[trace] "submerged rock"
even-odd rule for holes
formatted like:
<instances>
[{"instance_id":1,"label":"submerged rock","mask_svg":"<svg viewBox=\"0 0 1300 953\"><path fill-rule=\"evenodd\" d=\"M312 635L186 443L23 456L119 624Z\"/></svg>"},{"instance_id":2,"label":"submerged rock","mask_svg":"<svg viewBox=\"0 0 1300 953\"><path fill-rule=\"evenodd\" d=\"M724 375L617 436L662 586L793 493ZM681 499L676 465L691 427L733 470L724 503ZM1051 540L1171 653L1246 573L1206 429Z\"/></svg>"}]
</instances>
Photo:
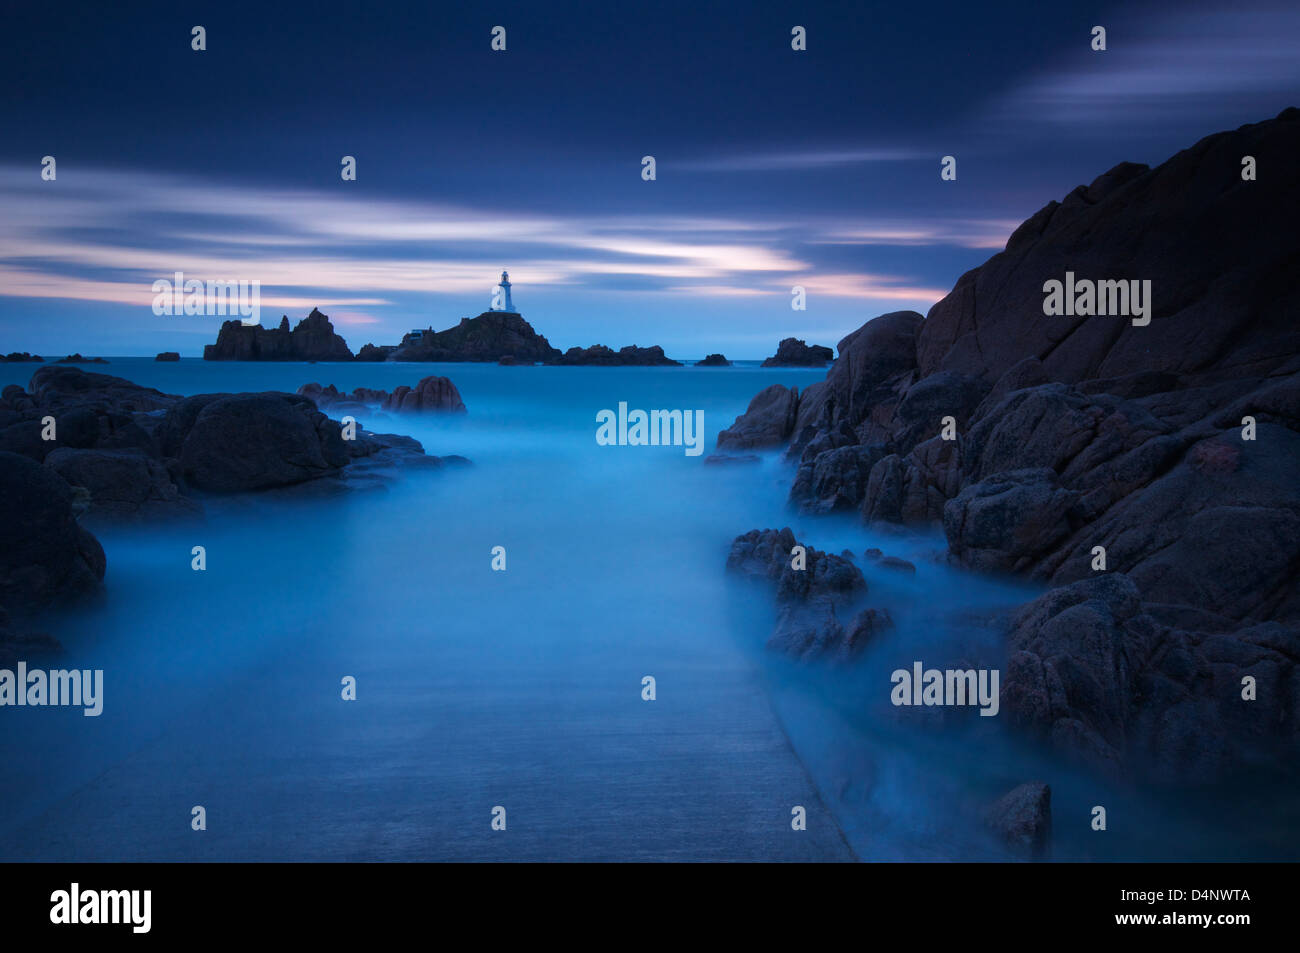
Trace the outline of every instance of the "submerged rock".
<instances>
[{"instance_id":1,"label":"submerged rock","mask_svg":"<svg viewBox=\"0 0 1300 953\"><path fill-rule=\"evenodd\" d=\"M732 366L732 362L726 359L725 356L719 353L715 353L707 356L703 360L696 362L695 366L714 367L728 367Z\"/></svg>"},{"instance_id":2,"label":"submerged rock","mask_svg":"<svg viewBox=\"0 0 1300 953\"><path fill-rule=\"evenodd\" d=\"M734 539L727 561L728 571L776 584L777 619L767 647L801 658L827 657L850 658L880 632L892 626L892 620L884 610L866 609L849 616L868 588L860 570L847 558L808 547L800 558L793 553L797 543L789 527L778 530L755 530Z\"/></svg>"},{"instance_id":3,"label":"submerged rock","mask_svg":"<svg viewBox=\"0 0 1300 953\"><path fill-rule=\"evenodd\" d=\"M1047 860L1050 854L1051 836L1051 791L1049 785L1039 782L1029 782L1018 786L1001 797L985 811L984 822L1015 855L1027 860Z\"/></svg>"}]
</instances>

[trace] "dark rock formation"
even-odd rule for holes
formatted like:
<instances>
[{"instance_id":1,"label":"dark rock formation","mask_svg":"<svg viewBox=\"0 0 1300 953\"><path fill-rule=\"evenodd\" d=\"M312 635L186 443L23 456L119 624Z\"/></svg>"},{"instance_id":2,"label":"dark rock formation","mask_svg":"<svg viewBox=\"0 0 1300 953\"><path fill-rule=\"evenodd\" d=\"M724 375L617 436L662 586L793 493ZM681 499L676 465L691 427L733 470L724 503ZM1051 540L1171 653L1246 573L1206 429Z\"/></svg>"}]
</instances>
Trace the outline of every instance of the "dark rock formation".
<instances>
[{"instance_id":1,"label":"dark rock formation","mask_svg":"<svg viewBox=\"0 0 1300 953\"><path fill-rule=\"evenodd\" d=\"M871 548L864 551L864 557L879 567L908 574L915 575L916 569L914 564L898 557L885 555L879 548Z\"/></svg>"},{"instance_id":2,"label":"dark rock formation","mask_svg":"<svg viewBox=\"0 0 1300 953\"><path fill-rule=\"evenodd\" d=\"M681 366L679 362L666 358L661 347L653 346L644 348L631 345L622 348L616 352L603 345L594 345L588 348L573 347L560 356L548 362L559 365L636 366Z\"/></svg>"},{"instance_id":3,"label":"dark rock formation","mask_svg":"<svg viewBox=\"0 0 1300 953\"><path fill-rule=\"evenodd\" d=\"M0 355L0 363L39 362L44 362L42 357L25 352L11 352L5 355Z\"/></svg>"},{"instance_id":4,"label":"dark rock formation","mask_svg":"<svg viewBox=\"0 0 1300 953\"><path fill-rule=\"evenodd\" d=\"M455 385L446 377L430 376L420 380L414 388L406 385L399 386L391 393L379 389L357 388L351 393L341 392L332 384L323 388L317 383L302 384L297 393L312 400L320 410L328 408L337 413L344 413L376 406L388 411L421 411L465 413L466 408Z\"/></svg>"},{"instance_id":5,"label":"dark rock formation","mask_svg":"<svg viewBox=\"0 0 1300 953\"><path fill-rule=\"evenodd\" d=\"M808 346L804 341L790 337L779 342L777 353L763 362L762 367L822 367L834 359L834 352L829 348L819 345Z\"/></svg>"},{"instance_id":6,"label":"dark rock formation","mask_svg":"<svg viewBox=\"0 0 1300 953\"><path fill-rule=\"evenodd\" d=\"M695 366L714 367L731 367L733 363L726 359L725 356L719 353L715 353L707 356L703 360L696 362Z\"/></svg>"},{"instance_id":7,"label":"dark rock formation","mask_svg":"<svg viewBox=\"0 0 1300 953\"><path fill-rule=\"evenodd\" d=\"M428 331L407 333L400 345L387 355L387 360L429 362L496 362L507 355L522 363L553 361L561 354L519 314L511 312L485 312L473 318L463 318L458 326L439 332Z\"/></svg>"},{"instance_id":8,"label":"dark rock formation","mask_svg":"<svg viewBox=\"0 0 1300 953\"><path fill-rule=\"evenodd\" d=\"M94 536L79 525L74 515L74 491L58 473L22 455L0 451L0 609L26 613L58 604L66 604L98 593L106 568L104 552Z\"/></svg>"},{"instance_id":9,"label":"dark rock formation","mask_svg":"<svg viewBox=\"0 0 1300 953\"><path fill-rule=\"evenodd\" d=\"M255 325L244 325L239 319L223 322L216 344L204 346L204 360L275 361L352 361L353 356L344 339L336 334L329 319L316 308L290 332L287 316L283 317L279 326L273 329Z\"/></svg>"},{"instance_id":10,"label":"dark rock formation","mask_svg":"<svg viewBox=\"0 0 1300 953\"><path fill-rule=\"evenodd\" d=\"M86 520L88 524L155 521L202 517L201 506L182 496L164 463L139 449L80 449L61 447L46 455L45 465L63 477L73 489L81 488L88 494Z\"/></svg>"},{"instance_id":11,"label":"dark rock formation","mask_svg":"<svg viewBox=\"0 0 1300 953\"><path fill-rule=\"evenodd\" d=\"M1294 209L1300 206L1300 176L1241 181L1241 156L1286 168L1300 147L1300 110L1288 110L1276 119L1208 137L1154 169L1124 163L1036 214L1013 233L1005 250L964 276L924 321L911 311L881 316L844 339L826 379L799 396L787 455L799 463L790 502L810 513L856 508L865 521L943 526L952 561L977 570L1022 573L1057 587L1024 610L1011 627L1003 709L1018 724L1062 752L1117 774L1150 773L1165 781L1218 779L1241 766L1300 765L1300 480L1300 246L1294 238ZM1154 304L1149 325L1136 325L1126 316L1044 316L1044 284L1069 270L1081 278L1151 280ZM1258 682L1257 701L1241 698L1246 675Z\"/></svg>"},{"instance_id":12,"label":"dark rock formation","mask_svg":"<svg viewBox=\"0 0 1300 953\"><path fill-rule=\"evenodd\" d=\"M1051 831L1051 791L1049 785L1039 782L1030 782L1018 786L1001 797L986 810L984 818L986 824L1015 855L1028 860L1047 860L1050 853Z\"/></svg>"},{"instance_id":13,"label":"dark rock formation","mask_svg":"<svg viewBox=\"0 0 1300 953\"><path fill-rule=\"evenodd\" d=\"M797 657L828 656L850 658L879 632L893 625L887 613L874 609L851 612L868 590L860 570L845 557L824 553L812 547L805 547L803 568L795 568L794 548L798 545L790 529L754 531L735 538L727 560L727 570L752 578L776 583L777 620L767 646Z\"/></svg>"},{"instance_id":14,"label":"dark rock formation","mask_svg":"<svg viewBox=\"0 0 1300 953\"><path fill-rule=\"evenodd\" d=\"M22 631L13 627L7 612L0 607L0 668L13 670L19 660L26 660L59 654L62 648L59 642L47 634Z\"/></svg>"},{"instance_id":15,"label":"dark rock formation","mask_svg":"<svg viewBox=\"0 0 1300 953\"><path fill-rule=\"evenodd\" d=\"M158 420L150 414L168 408L177 398L151 388L140 387L124 379L59 365L48 365L38 369L30 380L31 394L16 385L8 385L0 394L0 449L20 453L39 461L57 447L116 449L135 447L148 450L152 447L151 430ZM54 440L43 439L46 419L52 419Z\"/></svg>"},{"instance_id":16,"label":"dark rock formation","mask_svg":"<svg viewBox=\"0 0 1300 953\"><path fill-rule=\"evenodd\" d=\"M58 360L56 364L81 364L85 363L96 364L108 364L110 362L100 357L90 358L85 358L79 353L74 353Z\"/></svg>"},{"instance_id":17,"label":"dark rock formation","mask_svg":"<svg viewBox=\"0 0 1300 953\"><path fill-rule=\"evenodd\" d=\"M339 424L316 410L311 401L296 395L268 393L232 395L224 394L199 395L185 398L169 411L162 427L164 439L179 461L181 475L189 485L208 492L227 493L290 485L334 474L350 461Z\"/></svg>"},{"instance_id":18,"label":"dark rock formation","mask_svg":"<svg viewBox=\"0 0 1300 953\"><path fill-rule=\"evenodd\" d=\"M180 360L179 352L171 351L157 353L154 361L165 362L176 362Z\"/></svg>"},{"instance_id":19,"label":"dark rock formation","mask_svg":"<svg viewBox=\"0 0 1300 953\"><path fill-rule=\"evenodd\" d=\"M49 467L75 489L77 502L92 523L199 517L201 508L187 495L195 491L222 493L290 486L337 474L355 458L373 457L372 464L400 464L402 455L425 457L418 443L358 431L355 441L343 441L340 424L320 413L308 397L286 394L212 394L181 398L116 377L47 365L33 374L30 394L13 384L0 393L0 449L18 452ZM419 396L421 400L451 399L434 385ZM54 440L42 440L46 420L53 421ZM390 398L385 392L375 391L376 402Z\"/></svg>"},{"instance_id":20,"label":"dark rock formation","mask_svg":"<svg viewBox=\"0 0 1300 953\"><path fill-rule=\"evenodd\" d=\"M787 388L781 385L771 385L753 398L744 414L735 421L733 425L720 433L717 442L718 449L756 449L781 445L789 438L794 428L799 399L798 388Z\"/></svg>"},{"instance_id":21,"label":"dark rock formation","mask_svg":"<svg viewBox=\"0 0 1300 953\"><path fill-rule=\"evenodd\" d=\"M356 356L356 361L375 362L382 362L387 360L392 353L396 350L396 346L386 345L377 346L371 343L366 343L360 350Z\"/></svg>"},{"instance_id":22,"label":"dark rock formation","mask_svg":"<svg viewBox=\"0 0 1300 953\"><path fill-rule=\"evenodd\" d=\"M429 376L420 380L414 389L401 384L383 403L384 410L403 411L429 411L459 413L466 413L466 408L455 385L447 377Z\"/></svg>"}]
</instances>

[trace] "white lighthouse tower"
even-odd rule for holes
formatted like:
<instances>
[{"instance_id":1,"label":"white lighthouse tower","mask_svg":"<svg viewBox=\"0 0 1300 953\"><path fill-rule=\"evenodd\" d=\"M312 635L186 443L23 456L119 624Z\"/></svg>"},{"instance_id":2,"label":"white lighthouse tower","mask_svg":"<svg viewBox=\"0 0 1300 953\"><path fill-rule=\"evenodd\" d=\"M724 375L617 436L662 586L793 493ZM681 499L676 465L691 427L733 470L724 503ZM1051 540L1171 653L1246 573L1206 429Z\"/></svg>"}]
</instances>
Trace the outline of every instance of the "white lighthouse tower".
<instances>
[{"instance_id":1,"label":"white lighthouse tower","mask_svg":"<svg viewBox=\"0 0 1300 953\"><path fill-rule=\"evenodd\" d=\"M508 277L508 271L503 270L498 288L494 290L492 304L489 310L494 311L514 312L511 296L511 284Z\"/></svg>"}]
</instances>

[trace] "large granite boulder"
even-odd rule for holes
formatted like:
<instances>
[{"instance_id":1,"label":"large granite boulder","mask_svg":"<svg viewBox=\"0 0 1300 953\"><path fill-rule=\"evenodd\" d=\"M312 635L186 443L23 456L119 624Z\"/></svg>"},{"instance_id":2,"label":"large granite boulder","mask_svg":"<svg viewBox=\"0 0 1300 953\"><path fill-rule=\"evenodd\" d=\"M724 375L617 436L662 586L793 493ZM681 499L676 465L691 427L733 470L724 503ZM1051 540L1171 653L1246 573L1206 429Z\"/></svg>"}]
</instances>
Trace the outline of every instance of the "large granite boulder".
<instances>
[{"instance_id":1,"label":"large granite boulder","mask_svg":"<svg viewBox=\"0 0 1300 953\"><path fill-rule=\"evenodd\" d=\"M448 378L439 376L429 376L420 380L414 388L403 385L397 387L383 403L383 409L387 410L407 412L431 412L466 413L466 408L456 387Z\"/></svg>"},{"instance_id":2,"label":"large granite boulder","mask_svg":"<svg viewBox=\"0 0 1300 953\"><path fill-rule=\"evenodd\" d=\"M1204 380L1221 373L1263 376L1300 352L1300 289L1293 280L1300 258L1294 234L1300 182L1294 174L1262 175L1254 183L1241 180L1242 156L1254 156L1260 169L1290 169L1300 144L1300 110L1289 109L1275 119L1211 135L1155 168L1125 162L1045 207L1018 228L1003 251L963 276L951 293L931 309L918 341L917 356L922 377L944 370L993 381L1024 358L1037 357L1052 380L1070 383L1163 371ZM1044 316L1044 284L1049 279L1063 280L1068 270L1082 279L1149 279L1154 307L1148 326L1135 326L1123 316Z\"/></svg>"},{"instance_id":3,"label":"large granite boulder","mask_svg":"<svg viewBox=\"0 0 1300 953\"><path fill-rule=\"evenodd\" d=\"M341 435L341 426L318 411L309 399L284 393L195 395L182 401L169 413L163 429L164 446L178 458L181 475L189 485L208 492L225 493L284 486L333 475L351 459Z\"/></svg>"},{"instance_id":4,"label":"large granite boulder","mask_svg":"<svg viewBox=\"0 0 1300 953\"><path fill-rule=\"evenodd\" d=\"M63 477L73 489L80 488L88 494L84 519L88 525L165 521L200 517L203 511L197 503L182 496L166 465L139 449L100 450L59 447L45 457L45 465Z\"/></svg>"},{"instance_id":5,"label":"large granite boulder","mask_svg":"<svg viewBox=\"0 0 1300 953\"><path fill-rule=\"evenodd\" d=\"M74 513L74 492L57 472L21 455L0 451L0 608L18 612L29 612L86 598L99 592L106 566L104 551L94 536L79 525Z\"/></svg>"},{"instance_id":6,"label":"large granite boulder","mask_svg":"<svg viewBox=\"0 0 1300 953\"><path fill-rule=\"evenodd\" d=\"M755 449L779 446L785 443L793 431L799 404L799 393L797 388L788 388L782 385L774 384L760 392L751 401L746 411L728 428L720 432L717 442L718 449Z\"/></svg>"}]
</instances>

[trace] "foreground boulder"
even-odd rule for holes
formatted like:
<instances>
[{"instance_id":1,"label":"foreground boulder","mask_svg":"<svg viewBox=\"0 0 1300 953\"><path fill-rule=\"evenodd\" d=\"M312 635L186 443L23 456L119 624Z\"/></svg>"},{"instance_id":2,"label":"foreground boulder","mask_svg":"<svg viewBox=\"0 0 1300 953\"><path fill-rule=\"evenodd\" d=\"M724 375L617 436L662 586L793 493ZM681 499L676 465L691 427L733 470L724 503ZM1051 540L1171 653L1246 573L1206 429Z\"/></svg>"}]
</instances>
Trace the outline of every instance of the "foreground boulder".
<instances>
[{"instance_id":1,"label":"foreground boulder","mask_svg":"<svg viewBox=\"0 0 1300 953\"><path fill-rule=\"evenodd\" d=\"M12 385L0 393L0 449L14 450L37 462L44 461L75 487L78 503L92 524L187 518L199 515L198 505L188 497L194 491L226 493L294 486L337 475L352 462L363 458L377 480L383 468L426 456L418 443L398 437L388 441L358 428L355 440L343 441L340 424L322 414L309 397L278 393L197 395L185 398L142 387L124 379L65 367L45 366L32 375L31 393ZM418 401L457 402L458 396L433 382L416 396ZM388 393L375 391L377 399L388 400Z\"/></svg>"},{"instance_id":2,"label":"foreground boulder","mask_svg":"<svg viewBox=\"0 0 1300 953\"><path fill-rule=\"evenodd\" d=\"M1011 851L1015 855L1028 860L1046 860L1050 852L1051 830L1051 791L1049 785L1039 782L1030 782L1018 786L1001 797L986 810L984 818L986 824Z\"/></svg>"},{"instance_id":3,"label":"foreground boulder","mask_svg":"<svg viewBox=\"0 0 1300 953\"><path fill-rule=\"evenodd\" d=\"M226 493L286 486L334 474L350 461L339 423L321 414L309 400L294 395L271 393L252 395L199 395L184 399L171 410L163 424L168 449L176 451L181 474L189 485L208 492Z\"/></svg>"},{"instance_id":4,"label":"foreground boulder","mask_svg":"<svg viewBox=\"0 0 1300 953\"><path fill-rule=\"evenodd\" d=\"M1117 776L1139 764L1146 775L1208 783L1243 765L1269 771L1292 764L1300 752L1300 712L1291 701L1300 697L1300 628L1273 622L1242 626L1196 609L1143 603L1139 589L1125 574L1111 573L1054 590L1022 608L1012 622L1006 675L1002 689L1003 708L1012 722L1068 758ZM1253 679L1252 701L1243 697L1245 677Z\"/></svg>"},{"instance_id":5,"label":"foreground boulder","mask_svg":"<svg viewBox=\"0 0 1300 953\"><path fill-rule=\"evenodd\" d=\"M726 564L729 571L747 577L776 584L777 619L767 647L795 657L808 658L827 656L845 659L852 657L877 635L893 626L887 612L858 605L868 590L864 577L850 559L803 546L803 554L796 554L797 541L788 527L780 530L755 530L734 539Z\"/></svg>"},{"instance_id":6,"label":"foreground boulder","mask_svg":"<svg viewBox=\"0 0 1300 953\"><path fill-rule=\"evenodd\" d=\"M93 535L79 525L74 514L74 492L67 482L57 473L22 455L0 451L0 608L14 612L29 612L80 600L99 593L106 566L103 549Z\"/></svg>"},{"instance_id":7,"label":"foreground boulder","mask_svg":"<svg viewBox=\"0 0 1300 953\"><path fill-rule=\"evenodd\" d=\"M137 449L105 450L60 447L45 458L45 465L65 479L71 487L82 489L86 493L87 522L97 524L146 522L201 517L202 509L197 503L181 495L165 464Z\"/></svg>"},{"instance_id":8,"label":"foreground boulder","mask_svg":"<svg viewBox=\"0 0 1300 953\"><path fill-rule=\"evenodd\" d=\"M745 413L719 435L717 442L718 449L757 449L778 446L784 443L793 431L798 407L799 395L797 388L788 388L782 385L771 385L752 399Z\"/></svg>"}]
</instances>

